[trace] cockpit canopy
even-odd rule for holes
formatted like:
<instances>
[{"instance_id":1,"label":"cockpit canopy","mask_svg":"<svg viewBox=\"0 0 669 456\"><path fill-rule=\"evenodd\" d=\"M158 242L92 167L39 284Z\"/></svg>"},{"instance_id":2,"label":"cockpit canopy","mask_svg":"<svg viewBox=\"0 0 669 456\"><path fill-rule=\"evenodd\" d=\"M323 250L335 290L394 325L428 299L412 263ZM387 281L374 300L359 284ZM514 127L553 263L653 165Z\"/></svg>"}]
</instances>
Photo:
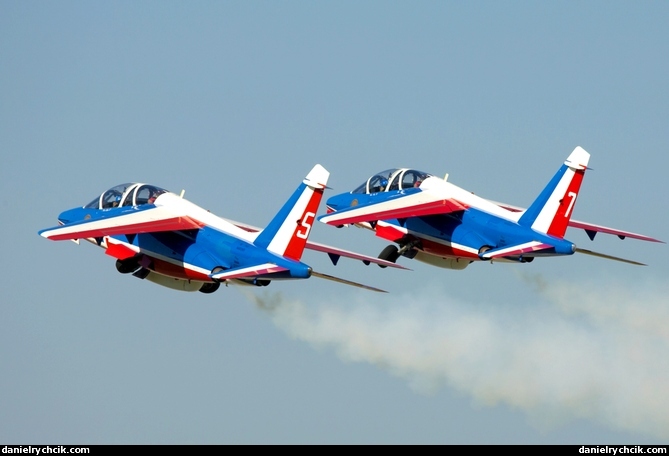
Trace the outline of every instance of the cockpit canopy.
<instances>
[{"instance_id":1,"label":"cockpit canopy","mask_svg":"<svg viewBox=\"0 0 669 456\"><path fill-rule=\"evenodd\" d=\"M405 168L394 168L383 171L372 176L364 183L351 192L354 193L364 193L368 194L382 192L386 191L401 190L410 188L419 187L424 180L433 175L421 171Z\"/></svg>"},{"instance_id":2,"label":"cockpit canopy","mask_svg":"<svg viewBox=\"0 0 669 456\"><path fill-rule=\"evenodd\" d=\"M169 191L159 187L147 184L137 183L124 183L116 186L104 192L98 197L85 206L85 208L94 209L104 209L125 206L135 206L149 203L153 203L158 196Z\"/></svg>"}]
</instances>

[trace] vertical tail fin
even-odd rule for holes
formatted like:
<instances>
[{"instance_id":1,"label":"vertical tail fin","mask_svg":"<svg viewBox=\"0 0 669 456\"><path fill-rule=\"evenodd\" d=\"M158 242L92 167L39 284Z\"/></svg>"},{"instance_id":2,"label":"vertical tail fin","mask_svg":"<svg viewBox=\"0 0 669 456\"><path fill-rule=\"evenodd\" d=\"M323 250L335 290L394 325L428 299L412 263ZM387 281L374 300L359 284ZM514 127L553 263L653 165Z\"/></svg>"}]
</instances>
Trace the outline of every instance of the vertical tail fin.
<instances>
[{"instance_id":1,"label":"vertical tail fin","mask_svg":"<svg viewBox=\"0 0 669 456\"><path fill-rule=\"evenodd\" d=\"M271 252L294 260L299 261L303 252L330 173L318 163L309 173L293 194L264 230L257 237L254 244Z\"/></svg>"},{"instance_id":2,"label":"vertical tail fin","mask_svg":"<svg viewBox=\"0 0 669 456\"><path fill-rule=\"evenodd\" d=\"M582 147L576 147L548 184L537 198L521 217L518 222L521 226L529 226L536 231L563 238L566 231L590 156Z\"/></svg>"}]
</instances>

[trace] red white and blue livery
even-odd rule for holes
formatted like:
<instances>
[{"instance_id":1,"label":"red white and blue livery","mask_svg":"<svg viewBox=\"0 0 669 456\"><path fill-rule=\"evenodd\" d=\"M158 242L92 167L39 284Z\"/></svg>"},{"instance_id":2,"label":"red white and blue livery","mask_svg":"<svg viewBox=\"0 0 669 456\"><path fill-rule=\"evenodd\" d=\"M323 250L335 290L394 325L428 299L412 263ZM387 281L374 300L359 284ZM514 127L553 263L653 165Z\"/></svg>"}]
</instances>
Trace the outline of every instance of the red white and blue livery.
<instances>
[{"instance_id":1,"label":"red white and blue livery","mask_svg":"<svg viewBox=\"0 0 669 456\"><path fill-rule=\"evenodd\" d=\"M317 218L322 222L339 227L350 224L373 230L377 236L397 244L386 247L378 257L394 263L401 255L440 267L461 270L475 261L496 261L528 263L539 257L570 255L578 252L639 265L643 263L582 249L564 238L568 226L584 229L592 241L597 232L655 242L663 242L647 236L570 219L590 157L582 147L576 147L554 176L528 209L521 208L485 199L431 174L412 169L390 169L374 175L353 191L334 196L327 200L328 213Z\"/></svg>"},{"instance_id":2,"label":"red white and blue livery","mask_svg":"<svg viewBox=\"0 0 669 456\"><path fill-rule=\"evenodd\" d=\"M67 210L59 215L59 226L39 231L40 236L54 240L87 240L105 249L105 253L115 258L117 271L178 290L211 293L217 290L221 283L266 286L273 280L305 279L314 276L376 291L383 290L314 271L301 260L304 249L308 248L327 253L335 265L341 256L388 266L396 266L391 262L312 242L308 240L329 175L328 170L316 164L265 229L257 228L219 217L178 195L156 186L139 183L122 184L108 190L85 206Z\"/></svg>"}]
</instances>

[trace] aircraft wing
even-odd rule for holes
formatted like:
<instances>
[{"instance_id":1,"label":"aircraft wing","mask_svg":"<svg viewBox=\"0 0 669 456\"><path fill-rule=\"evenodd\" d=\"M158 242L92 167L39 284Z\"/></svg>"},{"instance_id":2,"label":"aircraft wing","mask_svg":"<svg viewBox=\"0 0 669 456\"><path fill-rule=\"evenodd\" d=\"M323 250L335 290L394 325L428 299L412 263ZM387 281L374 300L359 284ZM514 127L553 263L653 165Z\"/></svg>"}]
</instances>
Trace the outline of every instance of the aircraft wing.
<instances>
[{"instance_id":1,"label":"aircraft wing","mask_svg":"<svg viewBox=\"0 0 669 456\"><path fill-rule=\"evenodd\" d=\"M372 263L400 269L410 269L401 265L378 258L365 255L323 244L307 240L305 248L312 250L327 253L334 265L336 265L340 257L343 257L360 260L367 264ZM262 230L257 227L232 220L226 219L229 222L249 232L258 232Z\"/></svg>"},{"instance_id":2,"label":"aircraft wing","mask_svg":"<svg viewBox=\"0 0 669 456\"><path fill-rule=\"evenodd\" d=\"M617 229L571 219L568 223L568 226L585 230L588 237L592 240L594 240L595 236L598 232L615 235L624 240L627 237L652 242L665 243L665 242L648 236L632 232ZM510 205L505 203L501 203L490 200L494 203L513 212L521 212L526 210L520 207Z\"/></svg>"},{"instance_id":3,"label":"aircraft wing","mask_svg":"<svg viewBox=\"0 0 669 456\"><path fill-rule=\"evenodd\" d=\"M179 230L198 229L204 226L204 224L191 218L185 214L179 214L163 206L153 206L145 208L128 207L117 210L111 210L103 215L80 222L70 223L39 231L40 236L53 240L69 240L85 238L91 238L117 235Z\"/></svg>"},{"instance_id":4,"label":"aircraft wing","mask_svg":"<svg viewBox=\"0 0 669 456\"><path fill-rule=\"evenodd\" d=\"M340 225L391 219L397 219L449 213L466 210L467 206L454 199L445 199L426 191L418 191L404 194L385 195L380 193L374 202L349 207L318 217L319 221L332 225Z\"/></svg>"}]
</instances>

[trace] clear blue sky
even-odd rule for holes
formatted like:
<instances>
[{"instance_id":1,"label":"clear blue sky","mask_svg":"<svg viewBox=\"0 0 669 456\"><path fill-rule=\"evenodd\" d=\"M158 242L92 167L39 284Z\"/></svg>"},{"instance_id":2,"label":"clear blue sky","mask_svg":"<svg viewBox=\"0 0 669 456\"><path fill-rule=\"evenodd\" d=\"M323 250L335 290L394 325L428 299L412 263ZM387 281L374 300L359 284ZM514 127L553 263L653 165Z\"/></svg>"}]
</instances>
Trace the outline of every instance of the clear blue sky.
<instances>
[{"instance_id":1,"label":"clear blue sky","mask_svg":"<svg viewBox=\"0 0 669 456\"><path fill-rule=\"evenodd\" d=\"M303 258L313 269L388 289L386 296L316 279L275 283L264 289L223 287L214 295L180 293L116 273L113 260L93 245L46 241L36 231L54 225L59 211L86 203L111 186L128 181L149 182L169 189L222 216L263 227L316 162L331 171L329 195L353 189L376 170L406 166L449 176L450 181L480 195L515 205L529 205L574 147L583 146L592 156L573 218L669 239L666 171L669 164L669 2L397 1L28 2L0 1L0 236L4 258L0 280L0 442L5 444L108 443L444 443L611 444L668 443L669 432L669 319L667 246L600 235L592 243L583 232L568 230L567 237L579 246L648 263L644 268L586 256L538 260L526 265L476 263L463 271L442 270L400 258L412 271L387 270L343 258L335 268L325 255L310 251ZM316 225L311 239L376 256L386 244L368 231Z\"/></svg>"}]
</instances>

